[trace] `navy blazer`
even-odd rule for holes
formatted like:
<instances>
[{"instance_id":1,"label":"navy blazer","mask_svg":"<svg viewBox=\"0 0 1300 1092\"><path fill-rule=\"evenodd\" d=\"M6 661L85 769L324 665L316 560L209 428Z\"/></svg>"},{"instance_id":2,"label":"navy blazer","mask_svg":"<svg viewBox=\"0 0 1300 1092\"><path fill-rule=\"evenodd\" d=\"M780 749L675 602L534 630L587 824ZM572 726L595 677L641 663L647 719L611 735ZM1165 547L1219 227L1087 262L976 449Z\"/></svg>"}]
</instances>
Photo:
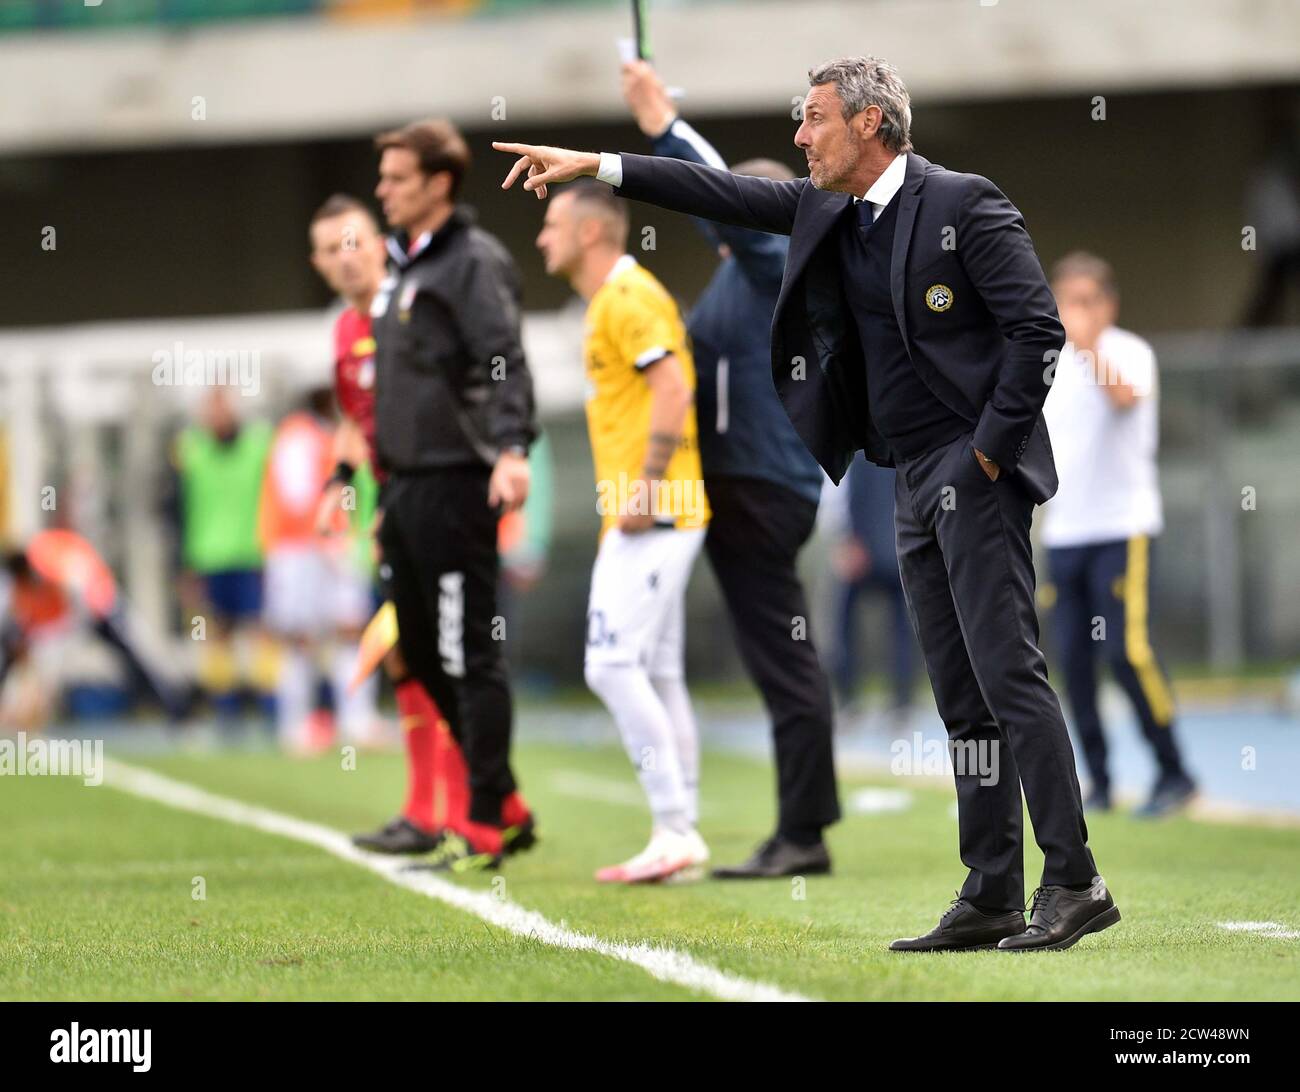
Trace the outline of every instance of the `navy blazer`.
<instances>
[{"instance_id":1,"label":"navy blazer","mask_svg":"<svg viewBox=\"0 0 1300 1092\"><path fill-rule=\"evenodd\" d=\"M974 443L1041 504L1056 492L1057 478L1042 409L1065 337L1053 297L1019 211L991 182L981 176L951 172L909 151L900 199L892 260L892 291L895 314L914 367L936 396L972 425ZM838 484L858 449L879 466L893 466L892 458L870 415L862 348L846 297L834 228L853 206L851 195L818 190L807 177L785 182L740 175L695 163L623 153L621 196L736 226L792 236L772 329L773 381L796 431L830 477Z\"/></svg>"}]
</instances>

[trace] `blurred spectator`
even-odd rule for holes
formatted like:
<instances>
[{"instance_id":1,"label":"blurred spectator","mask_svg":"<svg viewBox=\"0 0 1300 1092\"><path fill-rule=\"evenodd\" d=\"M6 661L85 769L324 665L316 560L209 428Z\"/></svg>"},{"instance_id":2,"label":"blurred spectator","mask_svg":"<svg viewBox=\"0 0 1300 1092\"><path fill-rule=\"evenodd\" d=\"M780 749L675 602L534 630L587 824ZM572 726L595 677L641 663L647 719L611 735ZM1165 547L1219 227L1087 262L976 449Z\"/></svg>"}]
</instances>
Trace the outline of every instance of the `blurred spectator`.
<instances>
[{"instance_id":1,"label":"blurred spectator","mask_svg":"<svg viewBox=\"0 0 1300 1092\"><path fill-rule=\"evenodd\" d=\"M1060 488L1045 507L1042 537L1047 548L1051 585L1046 598L1055 602L1055 618L1069 699L1092 783L1085 807L1108 811L1111 801L1106 742L1097 703L1096 657L1100 652L1131 703L1160 771L1150 797L1137 813L1151 818L1171 813L1189 800L1196 788L1183 767L1175 735L1175 706L1169 683L1148 636L1152 545L1164 526L1156 460L1158 441L1158 386L1155 355L1146 340L1117 327L1118 289L1109 263L1080 251L1063 258L1053 269L1052 285L1067 338L1043 412L1053 441Z\"/></svg>"},{"instance_id":2,"label":"blurred spectator","mask_svg":"<svg viewBox=\"0 0 1300 1092\"><path fill-rule=\"evenodd\" d=\"M314 710L319 661L326 655L338 727L343 737L354 743L368 741L375 726L376 677L370 676L354 690L348 688L356 663L360 634L374 606L368 577L355 565L355 544L341 533L348 531L348 507L341 511L334 535L319 535L315 523L320 496L333 470L332 390L323 388L311 391L303 408L287 416L277 428L268 459L261 497L260 526L265 553L265 624L283 642L277 697L277 727L281 745L292 752L311 751L328 745L331 734L329 718Z\"/></svg>"},{"instance_id":3,"label":"blurred spectator","mask_svg":"<svg viewBox=\"0 0 1300 1092\"><path fill-rule=\"evenodd\" d=\"M1246 307L1242 325L1253 327L1283 324L1294 320L1294 310L1288 312L1288 291L1300 287L1300 97L1289 91L1275 103L1275 115L1271 126L1270 155L1252 171L1248 184L1246 205L1248 224L1254 228L1260 266L1255 285Z\"/></svg>"},{"instance_id":4,"label":"blurred spectator","mask_svg":"<svg viewBox=\"0 0 1300 1092\"><path fill-rule=\"evenodd\" d=\"M262 550L258 535L259 504L271 440L271 428L263 422L240 423L229 389L215 386L204 398L198 422L182 432L177 441L175 459L179 479L182 565L182 595L190 637L195 637L195 607L204 624L200 649L199 679L223 727L230 727L241 710L243 688L254 692L269 712L274 684L274 654L259 626L262 608Z\"/></svg>"},{"instance_id":5,"label":"blurred spectator","mask_svg":"<svg viewBox=\"0 0 1300 1092\"><path fill-rule=\"evenodd\" d=\"M75 629L71 604L56 584L41 580L31 569L23 550L6 554L4 572L0 576L0 729L35 731L44 728L52 717L57 699L57 666L70 635Z\"/></svg>"},{"instance_id":6,"label":"blurred spectator","mask_svg":"<svg viewBox=\"0 0 1300 1092\"><path fill-rule=\"evenodd\" d=\"M144 648L110 569L87 539L65 529L51 529L35 534L24 549L6 554L0 602L0 725L32 729L42 728L56 709L58 669L65 662L68 643L82 623L115 650L125 670L133 696L154 698L171 720L178 720L186 713L185 687L169 678L165 667L153 661Z\"/></svg>"}]
</instances>

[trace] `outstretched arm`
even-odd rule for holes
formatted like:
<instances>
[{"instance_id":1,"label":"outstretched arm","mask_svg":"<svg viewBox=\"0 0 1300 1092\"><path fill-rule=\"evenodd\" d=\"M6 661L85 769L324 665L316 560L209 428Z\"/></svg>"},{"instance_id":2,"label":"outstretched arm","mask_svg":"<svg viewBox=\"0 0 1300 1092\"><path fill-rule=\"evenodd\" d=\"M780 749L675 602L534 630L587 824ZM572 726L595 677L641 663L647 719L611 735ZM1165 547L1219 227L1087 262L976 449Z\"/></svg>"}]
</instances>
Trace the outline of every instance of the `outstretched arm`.
<instances>
[{"instance_id":1,"label":"outstretched arm","mask_svg":"<svg viewBox=\"0 0 1300 1092\"><path fill-rule=\"evenodd\" d=\"M549 183L561 183L585 176L597 177L615 186L621 196L726 224L777 234L791 234L798 201L806 180L782 181L735 175L724 169L650 156L582 152L546 146L493 142L494 149L519 155L501 187L508 190L526 170L524 188L544 199Z\"/></svg>"}]
</instances>

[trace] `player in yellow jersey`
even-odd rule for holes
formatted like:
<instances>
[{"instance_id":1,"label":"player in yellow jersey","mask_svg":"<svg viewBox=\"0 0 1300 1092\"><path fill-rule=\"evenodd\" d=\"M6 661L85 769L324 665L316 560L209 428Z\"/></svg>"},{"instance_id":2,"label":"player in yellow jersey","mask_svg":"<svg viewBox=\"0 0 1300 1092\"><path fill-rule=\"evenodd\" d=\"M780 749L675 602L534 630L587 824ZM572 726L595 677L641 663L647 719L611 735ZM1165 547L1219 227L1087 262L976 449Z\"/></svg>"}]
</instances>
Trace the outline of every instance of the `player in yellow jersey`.
<instances>
[{"instance_id":1,"label":"player in yellow jersey","mask_svg":"<svg viewBox=\"0 0 1300 1092\"><path fill-rule=\"evenodd\" d=\"M585 678L613 716L648 799L653 821L649 845L632 859L597 872L598 881L631 883L692 878L701 874L709 853L696 829L699 755L696 724L684 678L685 593L692 566L702 545L709 517L698 451L694 402L694 368L684 324L673 300L660 283L627 252L629 222L625 206L604 184L582 179L551 197L537 244L549 274L564 277L588 303L584 356L588 389L586 407L602 527L588 605Z\"/></svg>"}]
</instances>

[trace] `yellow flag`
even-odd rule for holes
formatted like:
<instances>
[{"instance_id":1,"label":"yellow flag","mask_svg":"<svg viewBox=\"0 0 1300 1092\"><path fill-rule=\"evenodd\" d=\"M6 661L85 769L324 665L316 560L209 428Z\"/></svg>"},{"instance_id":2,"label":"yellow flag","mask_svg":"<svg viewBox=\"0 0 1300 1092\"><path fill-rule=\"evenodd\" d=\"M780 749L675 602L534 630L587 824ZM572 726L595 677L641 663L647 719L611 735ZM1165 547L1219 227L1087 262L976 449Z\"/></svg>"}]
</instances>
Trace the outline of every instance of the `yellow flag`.
<instances>
[{"instance_id":1,"label":"yellow flag","mask_svg":"<svg viewBox=\"0 0 1300 1092\"><path fill-rule=\"evenodd\" d=\"M356 667L348 688L353 691L376 669L390 650L396 646L399 637L396 611L392 601L385 601L367 625L360 640Z\"/></svg>"}]
</instances>

